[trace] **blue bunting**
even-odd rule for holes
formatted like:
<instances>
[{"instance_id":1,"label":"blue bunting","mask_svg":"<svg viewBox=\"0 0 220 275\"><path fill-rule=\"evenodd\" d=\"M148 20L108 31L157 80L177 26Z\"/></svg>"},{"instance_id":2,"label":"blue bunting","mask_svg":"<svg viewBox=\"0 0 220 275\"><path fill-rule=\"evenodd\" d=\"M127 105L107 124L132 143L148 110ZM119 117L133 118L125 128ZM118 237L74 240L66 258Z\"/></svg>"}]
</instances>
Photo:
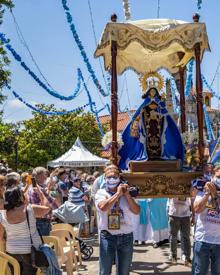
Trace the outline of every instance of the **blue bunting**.
<instances>
[{"instance_id":1,"label":"blue bunting","mask_svg":"<svg viewBox=\"0 0 220 275\"><path fill-rule=\"evenodd\" d=\"M23 100L14 90L13 91L9 85L7 85L7 88L12 91L13 95L20 101L32 110L45 115L64 115L81 111L88 106L90 106L90 103L84 105L68 111L46 111L42 109L36 107Z\"/></svg>"},{"instance_id":2,"label":"blue bunting","mask_svg":"<svg viewBox=\"0 0 220 275\"><path fill-rule=\"evenodd\" d=\"M188 66L187 80L186 81L185 90L184 92L186 97L188 97L190 93L192 87L192 83L193 73L194 60L193 59L189 61Z\"/></svg>"},{"instance_id":3,"label":"blue bunting","mask_svg":"<svg viewBox=\"0 0 220 275\"><path fill-rule=\"evenodd\" d=\"M90 63L84 48L77 32L75 26L73 22L72 17L69 11L70 10L68 6L67 5L67 0L62 0L62 4L65 11L66 16L68 24L69 24L72 34L77 45L80 51L82 57L84 61L91 76L94 83L98 89L100 93L104 96L109 96L110 92L109 86L107 84L107 92L104 91L100 84Z\"/></svg>"},{"instance_id":4,"label":"blue bunting","mask_svg":"<svg viewBox=\"0 0 220 275\"><path fill-rule=\"evenodd\" d=\"M208 137L209 141L215 140L215 138L211 123L206 107L205 103L203 106L204 114L205 121L207 130Z\"/></svg>"},{"instance_id":5,"label":"blue bunting","mask_svg":"<svg viewBox=\"0 0 220 275\"><path fill-rule=\"evenodd\" d=\"M96 105L95 102L93 102L90 94L81 71L78 67L77 72L77 87L74 92L73 95L67 97L59 94L55 91L49 89L47 85L43 83L29 67L23 62L21 57L12 47L9 43L9 40L4 37L6 36L2 33L0 33L0 39L7 49L11 52L13 56L20 64L28 73L39 85L41 87L45 90L51 95L62 100L71 100L77 97L80 91L81 83L82 82L85 89L87 93L89 101L89 103L83 106L69 111L59 112L48 112L35 107L25 101L14 91L13 92L14 96L19 100L25 104L25 105L33 110L42 114L53 115L62 115L72 113L81 110L87 106L91 106L90 107L91 112L95 115L96 119L101 134L103 137L104 133L100 122L98 114L106 108L107 108L110 113L110 109L108 104L107 103L104 107L97 111ZM10 86L7 87L11 90Z\"/></svg>"},{"instance_id":6,"label":"blue bunting","mask_svg":"<svg viewBox=\"0 0 220 275\"><path fill-rule=\"evenodd\" d=\"M177 104L176 88L175 80L172 78L171 77L170 83L172 98L174 113L179 113L179 106Z\"/></svg>"},{"instance_id":7,"label":"blue bunting","mask_svg":"<svg viewBox=\"0 0 220 275\"><path fill-rule=\"evenodd\" d=\"M209 85L206 79L203 74L201 76L203 84L205 85L212 94L212 95L218 99L219 100L220 100L220 96L218 96L218 93L214 91L212 87L210 86L212 85Z\"/></svg>"},{"instance_id":8,"label":"blue bunting","mask_svg":"<svg viewBox=\"0 0 220 275\"><path fill-rule=\"evenodd\" d=\"M25 63L22 59L21 57L13 48L9 43L9 41L2 32L1 34L0 32L0 39L3 44L5 44L5 46L11 53L17 62L19 62L22 68L38 83L38 85L48 92L51 95L61 100L71 100L75 99L78 95L80 91L81 84L80 73L80 69L77 69L77 86L75 90L71 96L64 96L53 90L52 90L36 76L36 75Z\"/></svg>"},{"instance_id":9,"label":"blue bunting","mask_svg":"<svg viewBox=\"0 0 220 275\"><path fill-rule=\"evenodd\" d=\"M197 6L198 10L200 10L202 6L202 0L196 0L197 2Z\"/></svg>"},{"instance_id":10,"label":"blue bunting","mask_svg":"<svg viewBox=\"0 0 220 275\"><path fill-rule=\"evenodd\" d=\"M87 86L84 80L84 78L80 69L78 69L78 76L79 78L82 82L88 97L89 101L89 103L77 108L72 110L66 111L60 112L62 111L55 112L51 112L45 111L41 109L35 107L28 103L24 100L14 91L12 91L12 92L14 96L28 107L33 110L42 114L49 115L63 115L73 113L84 109L85 107L90 106L90 110L95 116L98 127L102 136L104 136L104 132L99 118L99 113L103 111L107 107L109 111L109 107L107 103L104 107L97 111L97 108L95 102L93 102ZM7 86L10 91L11 89L11 88L8 84Z\"/></svg>"}]
</instances>

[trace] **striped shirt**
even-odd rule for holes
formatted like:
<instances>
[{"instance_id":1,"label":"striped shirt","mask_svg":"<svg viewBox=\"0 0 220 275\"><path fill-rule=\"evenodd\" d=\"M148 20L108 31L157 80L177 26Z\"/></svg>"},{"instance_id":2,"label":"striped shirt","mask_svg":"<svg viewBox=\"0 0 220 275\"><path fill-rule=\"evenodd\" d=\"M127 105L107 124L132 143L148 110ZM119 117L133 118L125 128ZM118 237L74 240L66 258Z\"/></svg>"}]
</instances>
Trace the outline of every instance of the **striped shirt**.
<instances>
[{"instance_id":1,"label":"striped shirt","mask_svg":"<svg viewBox=\"0 0 220 275\"><path fill-rule=\"evenodd\" d=\"M0 222L3 226L5 229L7 235L6 246L6 251L11 254L30 254L31 252L31 243L29 230L27 220L24 221L20 223L14 224L12 224L8 223L5 210L1 210L3 211L0 211ZM41 243L40 237L37 231L36 224L36 220L31 206L30 204L27 208L28 213L29 217L30 227L32 239L34 244L35 248L38 248Z\"/></svg>"}]
</instances>

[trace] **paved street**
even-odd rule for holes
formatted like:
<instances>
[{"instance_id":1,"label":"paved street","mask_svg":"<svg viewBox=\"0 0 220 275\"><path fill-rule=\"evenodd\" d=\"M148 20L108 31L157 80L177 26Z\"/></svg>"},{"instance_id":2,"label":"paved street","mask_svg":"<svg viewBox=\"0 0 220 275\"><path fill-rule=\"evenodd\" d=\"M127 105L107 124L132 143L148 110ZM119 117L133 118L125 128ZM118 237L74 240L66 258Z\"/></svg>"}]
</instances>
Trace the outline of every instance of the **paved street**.
<instances>
[{"instance_id":1,"label":"paved street","mask_svg":"<svg viewBox=\"0 0 220 275\"><path fill-rule=\"evenodd\" d=\"M178 265L171 265L166 263L169 253L169 249L168 244L160 248L154 249L151 244L147 244L143 246L142 245L134 246L134 251L133 262L131 271L130 275L141 274L161 274L159 273L166 274L186 274L190 274L190 268L184 266L182 261L178 260ZM82 269L81 267L79 273L85 275L98 275L98 259L99 261L98 247L97 238L92 240L88 240L88 243L92 243L94 248L94 252L90 260L85 262L86 266ZM115 275L115 269L113 268L112 274ZM178 256L180 256L180 250L178 247Z\"/></svg>"}]
</instances>

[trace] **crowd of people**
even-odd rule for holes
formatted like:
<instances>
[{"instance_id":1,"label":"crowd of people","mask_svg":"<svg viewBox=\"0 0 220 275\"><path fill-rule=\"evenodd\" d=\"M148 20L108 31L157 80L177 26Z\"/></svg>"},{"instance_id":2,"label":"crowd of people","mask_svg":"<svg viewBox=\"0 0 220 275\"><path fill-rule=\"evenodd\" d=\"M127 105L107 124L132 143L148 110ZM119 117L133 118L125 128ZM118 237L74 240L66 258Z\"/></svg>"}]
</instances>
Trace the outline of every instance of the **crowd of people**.
<instances>
[{"instance_id":1,"label":"crowd of people","mask_svg":"<svg viewBox=\"0 0 220 275\"><path fill-rule=\"evenodd\" d=\"M57 168L50 172L43 167L37 167L27 172L20 173L14 172L10 169L8 169L2 164L0 167L0 250L4 250L19 262L22 275L29 275L36 274L37 268L33 266L31 256L31 240L37 250L42 243L41 236L46 236L50 235L52 224L57 222L61 223L65 221L70 214L71 224L76 225L82 225L89 221L92 215L93 207L91 196L91 190L92 184L99 173L97 172L93 175L89 175L81 171L77 171L61 168ZM68 206L65 209L69 211L62 211L64 205ZM78 230L83 231L83 226ZM4 243L6 243L6 247L4 249ZM71 205L76 206L75 209ZM55 274L62 274L60 273L52 273Z\"/></svg>"},{"instance_id":2,"label":"crowd of people","mask_svg":"<svg viewBox=\"0 0 220 275\"><path fill-rule=\"evenodd\" d=\"M220 184L220 166L214 167L211 163L204 166L203 177L196 179L192 182L192 194L191 198L183 197L164 199L165 198L145 199L134 199L129 192L129 187L120 178L118 168L112 164L106 168L104 175L96 179L92 189L95 194L95 201L98 212L98 226L100 234L100 275L106 275L111 273L113 263L116 262L117 274L123 275L127 275L132 264L132 257L133 245L140 243L144 245L145 241L152 240L154 248L157 248L165 243L169 242L170 250L168 261L171 264L177 264L177 245L179 240L181 249L181 258L186 266L192 267L192 275L203 275L208 274L209 266L211 262L211 273L216 275L220 274ZM191 231L193 236L193 261L191 257Z\"/></svg>"},{"instance_id":3,"label":"crowd of people","mask_svg":"<svg viewBox=\"0 0 220 275\"><path fill-rule=\"evenodd\" d=\"M113 264L116 264L117 274L122 275L127 275L132 265L133 246L151 242L155 249L169 242L170 254L168 260L169 264L176 264L178 260L177 246L180 242L181 253L180 257L184 264L192 267L192 275L207 275L210 261L212 274L220 274L220 166L213 167L211 164L205 165L203 177L197 179L192 182L192 197L140 199L136 198L125 181L121 178L119 168L112 164L106 166L103 173L96 172L91 175L70 169L58 168L49 171L43 167L38 167L23 173L14 172L0 164L0 232L1 250L5 241L6 243L5 251L19 262L21 269L21 274L26 275L36 274L37 270L31 263L31 245L29 229L32 237L34 246L38 248L41 243L41 236L46 236L50 234L52 224L58 222L70 223L72 225L80 225L80 233L85 229L85 225L89 224L89 233L93 233L90 221L92 216L97 216L97 224L99 239L99 256L100 275L106 275L111 274ZM193 258L191 254L191 235L194 235L193 252ZM29 218L30 230L27 222L27 214Z\"/></svg>"}]
</instances>

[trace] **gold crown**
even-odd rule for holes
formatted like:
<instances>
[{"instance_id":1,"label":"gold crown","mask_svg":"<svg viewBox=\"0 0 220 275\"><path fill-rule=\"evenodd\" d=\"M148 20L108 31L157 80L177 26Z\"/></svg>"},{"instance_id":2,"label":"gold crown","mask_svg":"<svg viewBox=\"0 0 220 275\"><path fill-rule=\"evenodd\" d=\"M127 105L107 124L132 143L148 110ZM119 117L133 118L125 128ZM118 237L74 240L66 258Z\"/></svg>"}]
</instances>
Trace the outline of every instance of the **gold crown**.
<instances>
[{"instance_id":1,"label":"gold crown","mask_svg":"<svg viewBox=\"0 0 220 275\"><path fill-rule=\"evenodd\" d=\"M143 92L145 93L147 91L151 88L155 88L159 91L158 92L163 88L164 84L164 80L162 75L157 72L148 72L144 74L140 79L141 84Z\"/></svg>"}]
</instances>

